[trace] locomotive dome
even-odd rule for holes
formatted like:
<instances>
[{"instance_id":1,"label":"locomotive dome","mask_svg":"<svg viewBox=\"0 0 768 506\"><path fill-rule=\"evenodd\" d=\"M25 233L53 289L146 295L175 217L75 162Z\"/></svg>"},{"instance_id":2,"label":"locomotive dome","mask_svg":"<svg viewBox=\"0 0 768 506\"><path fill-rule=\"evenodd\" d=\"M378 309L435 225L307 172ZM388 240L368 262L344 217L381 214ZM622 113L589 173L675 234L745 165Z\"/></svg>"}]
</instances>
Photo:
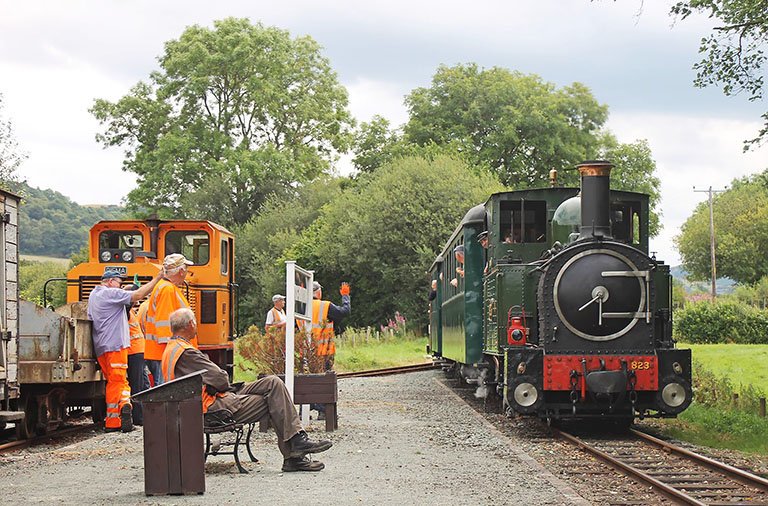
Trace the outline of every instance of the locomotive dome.
<instances>
[{"instance_id":1,"label":"locomotive dome","mask_svg":"<svg viewBox=\"0 0 768 506\"><path fill-rule=\"evenodd\" d=\"M553 216L552 221L554 225L569 226L579 226L581 222L581 194L579 194L562 202L557 208Z\"/></svg>"}]
</instances>

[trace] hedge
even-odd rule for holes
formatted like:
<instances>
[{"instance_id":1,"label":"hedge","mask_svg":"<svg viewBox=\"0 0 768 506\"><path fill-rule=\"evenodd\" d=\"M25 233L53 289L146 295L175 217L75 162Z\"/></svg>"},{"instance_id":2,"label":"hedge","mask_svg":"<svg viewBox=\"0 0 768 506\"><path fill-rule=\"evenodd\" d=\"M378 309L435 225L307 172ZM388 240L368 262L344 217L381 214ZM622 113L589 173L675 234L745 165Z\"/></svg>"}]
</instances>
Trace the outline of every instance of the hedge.
<instances>
[{"instance_id":1,"label":"hedge","mask_svg":"<svg viewBox=\"0 0 768 506\"><path fill-rule=\"evenodd\" d=\"M683 309L675 312L674 321L675 334L677 338L690 343L727 343L750 344L768 344L768 311L755 308L751 306L735 302L726 302L714 303L702 301L694 304L690 304Z\"/></svg>"}]
</instances>

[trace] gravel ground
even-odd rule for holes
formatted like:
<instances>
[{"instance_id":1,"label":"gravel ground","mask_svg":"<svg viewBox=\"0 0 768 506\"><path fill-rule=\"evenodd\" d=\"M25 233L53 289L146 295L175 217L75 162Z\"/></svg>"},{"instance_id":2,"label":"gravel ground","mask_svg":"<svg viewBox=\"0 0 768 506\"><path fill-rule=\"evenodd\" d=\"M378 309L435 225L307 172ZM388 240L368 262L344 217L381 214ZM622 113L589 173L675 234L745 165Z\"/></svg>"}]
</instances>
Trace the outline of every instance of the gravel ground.
<instances>
[{"instance_id":1,"label":"gravel ground","mask_svg":"<svg viewBox=\"0 0 768 506\"><path fill-rule=\"evenodd\" d=\"M458 401L456 394L438 380L442 374L436 371L377 378L345 379L340 381L340 428L329 435L335 446L319 457L327 468L319 473L281 473L282 460L272 434L259 434L252 446L260 462L244 464L251 474L239 475L230 456L212 457L206 465L206 492L204 496L145 497L143 493L143 455L140 429L128 434L103 434L52 450L43 446L0 458L0 483L6 504L48 503L77 504L335 504L444 504L459 505L506 504L589 504L524 451L520 441L502 433L472 408ZM324 422L312 422L311 437L325 437Z\"/></svg>"}]
</instances>

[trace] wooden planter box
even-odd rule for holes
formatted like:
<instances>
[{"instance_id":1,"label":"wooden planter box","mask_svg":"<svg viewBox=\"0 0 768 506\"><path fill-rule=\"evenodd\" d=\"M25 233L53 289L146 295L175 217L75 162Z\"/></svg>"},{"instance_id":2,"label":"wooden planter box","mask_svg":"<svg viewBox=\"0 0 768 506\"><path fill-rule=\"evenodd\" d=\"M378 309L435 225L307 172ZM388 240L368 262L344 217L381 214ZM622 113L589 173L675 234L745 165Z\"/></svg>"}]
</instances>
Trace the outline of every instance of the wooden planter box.
<instances>
[{"instance_id":1,"label":"wooden planter box","mask_svg":"<svg viewBox=\"0 0 768 506\"><path fill-rule=\"evenodd\" d=\"M338 428L338 417L336 408L338 395L337 376L333 370L322 374L296 374L294 377L294 404L302 405L317 404L324 404L326 415L326 431L330 432ZM269 425L268 420L260 422L260 431L265 432ZM281 374L277 376L284 381L284 375ZM260 378L265 375L259 375Z\"/></svg>"}]
</instances>

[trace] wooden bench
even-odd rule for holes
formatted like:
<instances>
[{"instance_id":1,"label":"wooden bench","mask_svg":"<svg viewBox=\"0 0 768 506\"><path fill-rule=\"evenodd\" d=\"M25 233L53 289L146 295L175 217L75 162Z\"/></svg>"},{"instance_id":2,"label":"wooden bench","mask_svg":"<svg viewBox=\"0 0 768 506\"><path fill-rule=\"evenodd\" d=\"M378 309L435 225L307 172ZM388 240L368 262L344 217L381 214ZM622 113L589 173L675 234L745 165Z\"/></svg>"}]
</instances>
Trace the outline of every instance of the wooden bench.
<instances>
[{"instance_id":1,"label":"wooden bench","mask_svg":"<svg viewBox=\"0 0 768 506\"><path fill-rule=\"evenodd\" d=\"M247 474L248 472L241 464L239 456L239 448L241 444L245 445L249 457L252 462L258 462L258 459L253 455L250 445L254 424L245 424L235 421L231 412L227 410L205 413L203 430L205 435L205 460L210 455L232 455L240 473ZM234 439L225 440L216 445L211 444L211 434L222 434L224 433L233 433ZM232 447L232 449L227 451L222 451L222 447Z\"/></svg>"}]
</instances>

